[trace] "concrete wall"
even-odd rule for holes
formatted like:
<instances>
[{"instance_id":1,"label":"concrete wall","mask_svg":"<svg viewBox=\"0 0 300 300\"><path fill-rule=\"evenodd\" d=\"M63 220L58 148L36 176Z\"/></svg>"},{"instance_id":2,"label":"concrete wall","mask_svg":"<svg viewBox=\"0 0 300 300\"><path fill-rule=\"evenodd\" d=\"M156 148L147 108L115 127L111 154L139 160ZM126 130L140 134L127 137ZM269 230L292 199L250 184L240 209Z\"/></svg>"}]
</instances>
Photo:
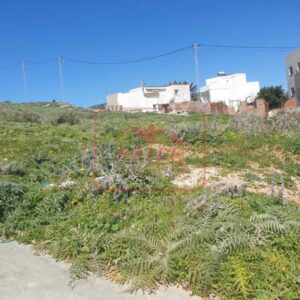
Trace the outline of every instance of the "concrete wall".
<instances>
[{"instance_id":1,"label":"concrete wall","mask_svg":"<svg viewBox=\"0 0 300 300\"><path fill-rule=\"evenodd\" d=\"M288 87L289 91L288 92L290 97L293 98L300 100L300 66L297 64L300 64L300 49L297 50L289 54L286 58L286 74L288 83ZM293 70L293 74L289 74L289 69L291 66ZM294 89L296 95L292 95L292 89Z\"/></svg>"},{"instance_id":2,"label":"concrete wall","mask_svg":"<svg viewBox=\"0 0 300 300\"><path fill-rule=\"evenodd\" d=\"M300 72L296 74L295 77L295 87L296 93L295 98L300 101Z\"/></svg>"},{"instance_id":3,"label":"concrete wall","mask_svg":"<svg viewBox=\"0 0 300 300\"><path fill-rule=\"evenodd\" d=\"M262 99L257 99L255 102L250 104L245 101L241 101L239 107L239 113L242 115L254 114L255 115L262 118L267 118L268 116L268 105L266 100Z\"/></svg>"},{"instance_id":4,"label":"concrete wall","mask_svg":"<svg viewBox=\"0 0 300 300\"><path fill-rule=\"evenodd\" d=\"M172 92L174 95L174 101L175 103L186 102L191 100L190 87L189 85L172 85L170 89L169 89L171 94Z\"/></svg>"},{"instance_id":5,"label":"concrete wall","mask_svg":"<svg viewBox=\"0 0 300 300\"><path fill-rule=\"evenodd\" d=\"M118 104L117 99L118 101L118 94L110 94L112 95L107 95L106 100L107 105L112 106L116 105Z\"/></svg>"},{"instance_id":6,"label":"concrete wall","mask_svg":"<svg viewBox=\"0 0 300 300\"><path fill-rule=\"evenodd\" d=\"M169 106L169 111L164 110L167 112L179 113L182 112L200 112L204 113L223 114L230 114L231 112L230 108L228 108L228 106L222 102L216 103L209 102L205 103L204 104L197 101L188 101L190 102L178 103L171 103Z\"/></svg>"},{"instance_id":7,"label":"concrete wall","mask_svg":"<svg viewBox=\"0 0 300 300\"><path fill-rule=\"evenodd\" d=\"M287 110L295 110L299 105L299 101L296 99L289 99L284 105L284 109Z\"/></svg>"}]
</instances>

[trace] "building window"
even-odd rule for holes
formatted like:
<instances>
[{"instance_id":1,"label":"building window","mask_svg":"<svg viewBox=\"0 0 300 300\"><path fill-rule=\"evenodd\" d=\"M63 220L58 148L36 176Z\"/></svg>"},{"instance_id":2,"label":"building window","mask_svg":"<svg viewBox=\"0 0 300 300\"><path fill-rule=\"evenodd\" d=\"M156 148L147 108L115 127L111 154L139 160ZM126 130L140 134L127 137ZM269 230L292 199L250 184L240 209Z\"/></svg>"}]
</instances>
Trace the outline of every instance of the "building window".
<instances>
[{"instance_id":1,"label":"building window","mask_svg":"<svg viewBox=\"0 0 300 300\"><path fill-rule=\"evenodd\" d=\"M295 97L295 89L293 86L290 91L291 97Z\"/></svg>"},{"instance_id":2,"label":"building window","mask_svg":"<svg viewBox=\"0 0 300 300\"><path fill-rule=\"evenodd\" d=\"M294 73L293 68L291 65L288 69L289 76L293 76Z\"/></svg>"}]
</instances>

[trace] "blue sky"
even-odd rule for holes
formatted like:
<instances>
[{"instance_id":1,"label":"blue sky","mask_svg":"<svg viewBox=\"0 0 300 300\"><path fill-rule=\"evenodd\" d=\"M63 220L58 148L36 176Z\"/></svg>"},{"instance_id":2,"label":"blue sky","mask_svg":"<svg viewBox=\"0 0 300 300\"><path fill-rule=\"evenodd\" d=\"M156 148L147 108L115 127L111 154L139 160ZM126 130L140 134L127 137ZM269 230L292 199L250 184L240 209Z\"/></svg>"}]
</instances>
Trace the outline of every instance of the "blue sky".
<instances>
[{"instance_id":1,"label":"blue sky","mask_svg":"<svg viewBox=\"0 0 300 300\"><path fill-rule=\"evenodd\" d=\"M29 98L25 99L20 61L42 61L60 56L70 58L95 61L116 61L146 57L170 51L190 45L195 42L210 44L274 46L300 46L300 0L217 0L211 1L189 0L182 1L172 0L116 0L112 1L88 0L0 0L0 100L27 101L61 99L57 62L53 61L43 64L26 64ZM78 105L87 106L104 102L105 93L128 90L139 85L142 77L148 85L162 85L174 80L184 80L195 81L193 51L191 50L149 62L127 65L112 65L108 66L75 64L65 61L63 65L65 86L65 100ZM205 78L213 77L219 70L229 73L246 72L249 80L260 80L261 86L270 85L286 85L284 60L288 51L220 49L200 48L200 77L203 85ZM8 69L2 68L16 63L20 64Z\"/></svg>"}]
</instances>

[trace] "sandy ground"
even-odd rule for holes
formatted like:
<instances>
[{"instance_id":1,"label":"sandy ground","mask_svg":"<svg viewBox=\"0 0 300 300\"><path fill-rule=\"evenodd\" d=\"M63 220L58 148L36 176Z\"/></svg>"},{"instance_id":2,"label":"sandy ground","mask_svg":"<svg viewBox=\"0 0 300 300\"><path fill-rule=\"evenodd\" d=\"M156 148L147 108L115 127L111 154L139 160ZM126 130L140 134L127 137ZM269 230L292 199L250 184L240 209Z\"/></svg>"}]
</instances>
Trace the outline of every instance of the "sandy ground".
<instances>
[{"instance_id":1,"label":"sandy ground","mask_svg":"<svg viewBox=\"0 0 300 300\"><path fill-rule=\"evenodd\" d=\"M233 186L240 187L244 186L245 190L250 192L266 194L266 195L271 196L272 192L271 184L266 181L265 175L274 173L281 175L282 171L270 168L264 169L250 169L238 171L223 172L222 168L212 167L206 167L206 178L205 185L214 189L215 188L226 187ZM173 182L178 188L195 188L203 183L203 169L191 167L188 172L181 174L174 179ZM294 186L291 188L284 187L283 195L286 200L300 204L300 181L299 177L292 177ZM259 181L247 182L244 177L247 172L259 178ZM274 195L278 195L281 190L281 185L274 185L273 188Z\"/></svg>"},{"instance_id":2,"label":"sandy ground","mask_svg":"<svg viewBox=\"0 0 300 300\"><path fill-rule=\"evenodd\" d=\"M150 295L139 292L136 294L129 294L125 292L125 287L113 283L109 281L91 276L86 280L82 280L72 289L68 284L70 280L68 270L69 266L65 263L56 261L47 256L36 256L30 246L17 244L16 242L10 242L8 243L0 243L0 300L7 300L79 300L115 300L119 299L126 300L195 300L200 298L195 296L191 296L186 292L180 289L173 287L166 288L162 287L154 294Z\"/></svg>"}]
</instances>

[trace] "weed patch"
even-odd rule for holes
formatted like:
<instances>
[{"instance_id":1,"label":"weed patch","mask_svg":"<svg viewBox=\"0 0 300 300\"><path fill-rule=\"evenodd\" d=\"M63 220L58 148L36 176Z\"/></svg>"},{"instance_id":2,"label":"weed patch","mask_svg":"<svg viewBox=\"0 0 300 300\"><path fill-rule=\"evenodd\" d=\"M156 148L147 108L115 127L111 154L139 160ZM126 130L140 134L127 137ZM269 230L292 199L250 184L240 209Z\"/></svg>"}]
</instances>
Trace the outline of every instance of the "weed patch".
<instances>
[{"instance_id":1,"label":"weed patch","mask_svg":"<svg viewBox=\"0 0 300 300\"><path fill-rule=\"evenodd\" d=\"M287 202L280 193L281 188L296 189L300 178L298 116L282 115L267 121L252 117L207 116L207 176L214 176L209 171L217 168L226 174L227 182L238 172L247 185L266 183L266 189L273 185L277 187L275 195L254 192L250 193L240 185L220 183L209 188L196 183L192 189L178 189L173 183L173 174L181 176L183 172L192 167L197 170L193 175L202 177L203 149L202 127L198 113L187 116L113 112L102 112L95 124L91 111L68 106L62 104L41 103L37 104L1 104L0 116L11 116L0 120L0 236L35 245L38 250L48 253L59 260L68 260L71 264L71 284L93 272L120 283L128 283L132 292L138 289L153 291L161 284L178 284L204 297L217 294L221 299L299 299L300 206ZM18 116L29 109L40 117L38 122ZM176 152L182 151L180 160L176 156ZM94 124L97 130L95 136L93 130Z\"/></svg>"}]
</instances>

